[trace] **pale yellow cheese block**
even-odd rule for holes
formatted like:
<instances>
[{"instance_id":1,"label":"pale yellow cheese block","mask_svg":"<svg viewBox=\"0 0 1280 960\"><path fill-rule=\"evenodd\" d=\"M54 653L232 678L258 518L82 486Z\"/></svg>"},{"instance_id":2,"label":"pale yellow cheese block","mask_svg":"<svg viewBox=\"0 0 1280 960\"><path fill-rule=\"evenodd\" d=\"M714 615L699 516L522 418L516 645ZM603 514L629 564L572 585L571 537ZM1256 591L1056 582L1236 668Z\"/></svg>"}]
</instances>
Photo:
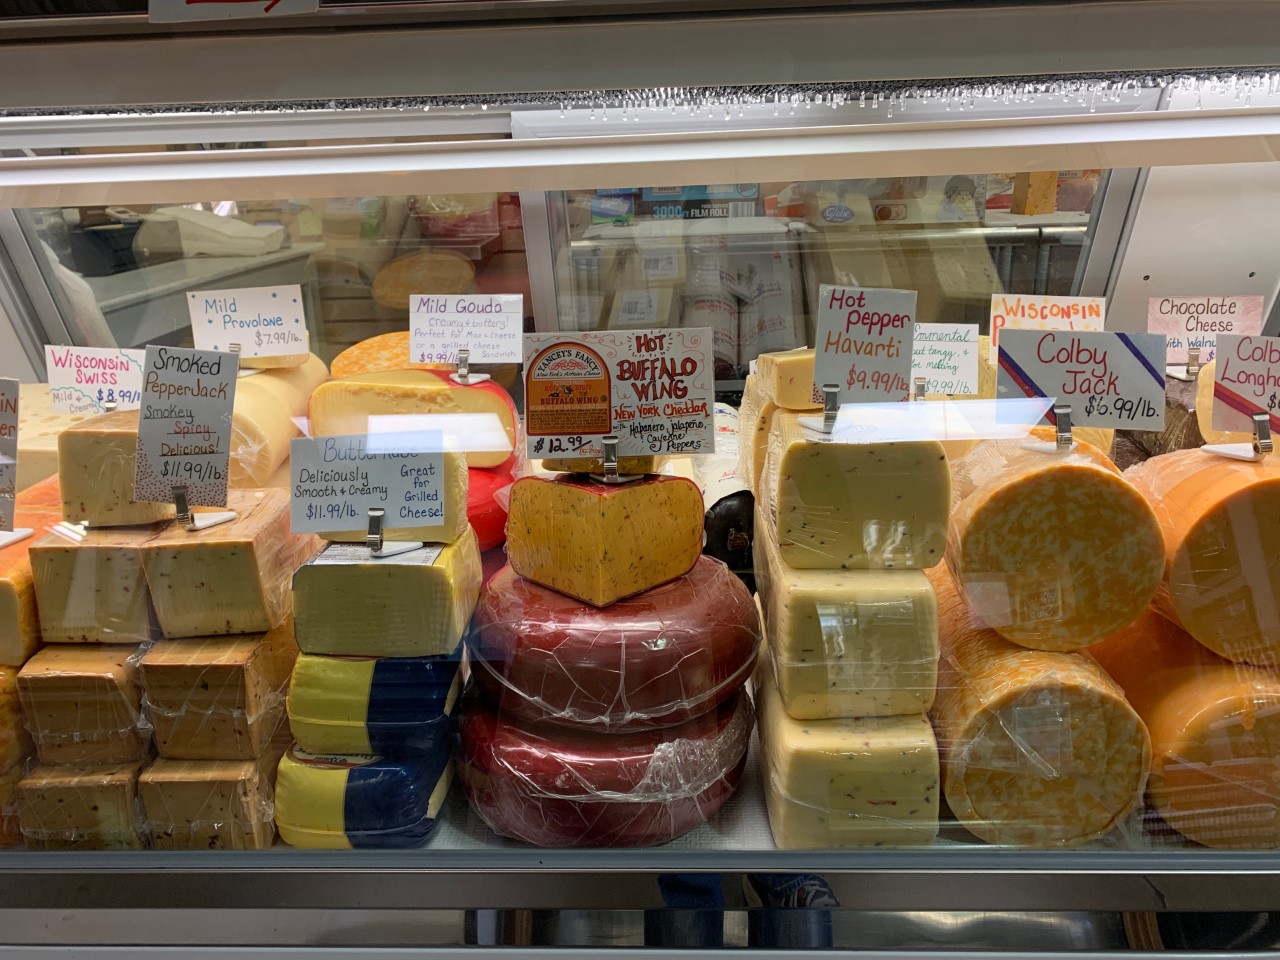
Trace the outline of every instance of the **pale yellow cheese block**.
<instances>
[{"instance_id":1,"label":"pale yellow cheese block","mask_svg":"<svg viewBox=\"0 0 1280 960\"><path fill-rule=\"evenodd\" d=\"M1216 359L1209 361L1201 367L1196 380L1196 393L1195 410L1198 426L1206 444L1252 443L1253 437L1251 432L1242 432L1213 429L1214 383L1216 372Z\"/></svg>"},{"instance_id":2,"label":"pale yellow cheese block","mask_svg":"<svg viewBox=\"0 0 1280 960\"><path fill-rule=\"evenodd\" d=\"M759 511L756 518L753 545L756 583L770 645L778 689L788 714L799 719L920 714L932 706L936 687L938 652L936 603L932 586L923 572L904 570L798 570L783 563L772 523Z\"/></svg>"},{"instance_id":3,"label":"pale yellow cheese block","mask_svg":"<svg viewBox=\"0 0 1280 960\"><path fill-rule=\"evenodd\" d=\"M40 766L21 780L17 786L16 801L22 833L29 848L75 850L137 848L141 846L137 799L137 782L143 760L119 764L90 766Z\"/></svg>"},{"instance_id":4,"label":"pale yellow cheese block","mask_svg":"<svg viewBox=\"0 0 1280 960\"><path fill-rule=\"evenodd\" d=\"M41 383L24 383L20 385L19 416L17 491L21 491L58 472L58 436L64 429L82 422L93 415L56 413L52 408L48 385Z\"/></svg>"},{"instance_id":5,"label":"pale yellow cheese block","mask_svg":"<svg viewBox=\"0 0 1280 960\"><path fill-rule=\"evenodd\" d=\"M239 360L239 366L243 369L286 369L300 367L307 363L312 354L307 353L283 355L257 357L244 357Z\"/></svg>"},{"instance_id":6,"label":"pale yellow cheese block","mask_svg":"<svg viewBox=\"0 0 1280 960\"><path fill-rule=\"evenodd\" d=\"M59 473L64 519L74 523L85 522L94 527L148 524L174 518L175 504L138 501L133 499L139 412L134 410L105 413L64 430L58 435Z\"/></svg>"},{"instance_id":7,"label":"pale yellow cheese block","mask_svg":"<svg viewBox=\"0 0 1280 960\"><path fill-rule=\"evenodd\" d=\"M767 397L763 384L758 373L747 377L739 411L740 435L738 467L737 474L755 495L759 497L758 486L768 447L768 439L773 417L779 407Z\"/></svg>"},{"instance_id":8,"label":"pale yellow cheese block","mask_svg":"<svg viewBox=\"0 0 1280 960\"><path fill-rule=\"evenodd\" d=\"M265 370L261 373L238 379L233 412L229 482L234 487L269 487L272 476L288 460L290 441L301 434L294 422L294 418L306 417L311 392L328 379L328 369L320 358L306 353L300 363ZM248 362L241 360L241 366L251 366Z\"/></svg>"},{"instance_id":9,"label":"pale yellow cheese block","mask_svg":"<svg viewBox=\"0 0 1280 960\"><path fill-rule=\"evenodd\" d=\"M778 407L791 410L808 410L822 407L822 397L814 381L815 352L813 348L800 347L793 350L760 354L757 358L756 375L760 380L767 397Z\"/></svg>"}]
</instances>

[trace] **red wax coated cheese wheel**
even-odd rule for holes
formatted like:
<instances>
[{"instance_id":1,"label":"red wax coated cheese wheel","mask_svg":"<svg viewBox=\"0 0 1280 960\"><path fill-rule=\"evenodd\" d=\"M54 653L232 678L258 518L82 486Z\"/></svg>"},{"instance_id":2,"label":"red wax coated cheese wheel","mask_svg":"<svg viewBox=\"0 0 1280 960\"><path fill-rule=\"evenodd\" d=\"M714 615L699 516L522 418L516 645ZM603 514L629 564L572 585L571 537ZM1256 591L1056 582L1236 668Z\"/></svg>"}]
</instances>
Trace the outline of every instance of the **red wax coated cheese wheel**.
<instances>
[{"instance_id":1,"label":"red wax coated cheese wheel","mask_svg":"<svg viewBox=\"0 0 1280 960\"><path fill-rule=\"evenodd\" d=\"M519 577L508 565L483 590L469 637L473 673L490 699L501 705L504 713L525 720L591 727L603 731L634 730L678 724L710 710L739 690L753 669L760 633L757 609L747 588L721 561L703 555L688 574L666 584L601 609L583 603Z\"/></svg>"},{"instance_id":2,"label":"red wax coated cheese wheel","mask_svg":"<svg viewBox=\"0 0 1280 960\"><path fill-rule=\"evenodd\" d=\"M480 550L485 551L501 545L505 540L505 529L508 512L496 495L514 481L509 468L496 468L492 469L472 468L468 471L467 518L476 534Z\"/></svg>"},{"instance_id":3,"label":"red wax coated cheese wheel","mask_svg":"<svg viewBox=\"0 0 1280 960\"><path fill-rule=\"evenodd\" d=\"M753 721L750 699L742 691L711 712L679 726L633 733L599 733L543 724L523 725L501 714L478 697L472 697L462 711L457 771L469 800L490 827L500 834L544 847L632 847L664 843L699 826L717 812L738 785L744 768Z\"/></svg>"}]
</instances>

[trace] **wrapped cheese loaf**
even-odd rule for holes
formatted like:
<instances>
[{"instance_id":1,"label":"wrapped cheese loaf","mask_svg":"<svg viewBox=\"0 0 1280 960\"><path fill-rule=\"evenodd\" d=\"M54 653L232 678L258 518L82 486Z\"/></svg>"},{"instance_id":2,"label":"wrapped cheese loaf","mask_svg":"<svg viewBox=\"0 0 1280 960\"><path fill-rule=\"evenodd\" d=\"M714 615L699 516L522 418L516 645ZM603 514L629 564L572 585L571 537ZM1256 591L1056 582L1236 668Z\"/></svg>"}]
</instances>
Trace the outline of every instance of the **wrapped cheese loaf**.
<instances>
[{"instance_id":1,"label":"wrapped cheese loaf","mask_svg":"<svg viewBox=\"0 0 1280 960\"><path fill-rule=\"evenodd\" d=\"M40 644L40 633L37 615L37 601L29 549L32 544L61 522L62 502L57 476L52 476L17 494L15 500L14 527L33 530L32 538L21 540L0 548L0 665L18 667L27 661Z\"/></svg>"},{"instance_id":2,"label":"wrapped cheese loaf","mask_svg":"<svg viewBox=\"0 0 1280 960\"><path fill-rule=\"evenodd\" d=\"M946 558L958 588L985 624L1006 638L1033 649L1070 650L1096 643L1136 618L1148 604L1160 580L1162 553L1159 522L1150 506L1101 451L1082 440L1066 454L1028 449L1022 440L986 441L952 465L953 503Z\"/></svg>"},{"instance_id":3,"label":"wrapped cheese loaf","mask_svg":"<svg viewBox=\"0 0 1280 960\"><path fill-rule=\"evenodd\" d=\"M268 485L271 477L289 457L291 439L301 434L292 419L306 416L308 400L312 392L329 377L322 359L306 353L299 363L282 366L238 379L233 410L229 483L236 487L259 487ZM242 366L251 367L250 361L241 360ZM284 358L259 358L263 360L276 360Z\"/></svg>"},{"instance_id":4,"label":"wrapped cheese loaf","mask_svg":"<svg viewBox=\"0 0 1280 960\"><path fill-rule=\"evenodd\" d=\"M541 465L543 470L553 472L586 473L600 473L604 470L602 458L580 457L542 459ZM617 464L619 473L625 475L635 475L652 474L658 472L662 459L654 456L624 456L618 458Z\"/></svg>"},{"instance_id":5,"label":"wrapped cheese loaf","mask_svg":"<svg viewBox=\"0 0 1280 960\"><path fill-rule=\"evenodd\" d=\"M758 374L754 374L747 377L739 410L740 418L740 438L738 474L758 498L760 493L758 486L768 447L768 439L773 417L778 407L767 395Z\"/></svg>"},{"instance_id":6,"label":"wrapped cheese loaf","mask_svg":"<svg viewBox=\"0 0 1280 960\"><path fill-rule=\"evenodd\" d=\"M1184 450L1157 457L1131 469L1126 475L1154 506L1163 534L1165 576L1156 595L1156 608L1217 654L1235 660L1274 667L1280 665L1280 513L1280 461L1275 455L1258 462L1233 461L1202 450Z\"/></svg>"},{"instance_id":7,"label":"wrapped cheese loaf","mask_svg":"<svg viewBox=\"0 0 1280 960\"><path fill-rule=\"evenodd\" d=\"M275 839L272 786L282 749L268 750L260 757L237 760L187 760L159 759L141 772L138 782L139 798L145 814L145 830L153 848L171 850L244 849L267 849Z\"/></svg>"},{"instance_id":8,"label":"wrapped cheese loaf","mask_svg":"<svg viewBox=\"0 0 1280 960\"><path fill-rule=\"evenodd\" d=\"M943 791L952 813L970 832L987 842L1023 846L1052 847L1077 845L1111 831L1133 811L1141 797L1151 757L1151 744L1146 728L1117 685L1092 659L1077 653L1030 651L1008 642L982 624L965 605L944 566L929 572L937 594L941 655L938 692L932 715L943 759Z\"/></svg>"},{"instance_id":9,"label":"wrapped cheese loaf","mask_svg":"<svg viewBox=\"0 0 1280 960\"><path fill-rule=\"evenodd\" d=\"M124 763L83 766L39 766L17 784L16 801L22 834L29 848L58 850L133 849L143 846L137 788L142 759Z\"/></svg>"},{"instance_id":10,"label":"wrapped cheese loaf","mask_svg":"<svg viewBox=\"0 0 1280 960\"><path fill-rule=\"evenodd\" d=\"M1270 850L1280 845L1280 673L1231 661L1216 656L1168 620L1149 610L1130 626L1088 651L1122 688L1150 731L1153 751L1148 794L1164 821L1186 837L1211 847Z\"/></svg>"}]
</instances>

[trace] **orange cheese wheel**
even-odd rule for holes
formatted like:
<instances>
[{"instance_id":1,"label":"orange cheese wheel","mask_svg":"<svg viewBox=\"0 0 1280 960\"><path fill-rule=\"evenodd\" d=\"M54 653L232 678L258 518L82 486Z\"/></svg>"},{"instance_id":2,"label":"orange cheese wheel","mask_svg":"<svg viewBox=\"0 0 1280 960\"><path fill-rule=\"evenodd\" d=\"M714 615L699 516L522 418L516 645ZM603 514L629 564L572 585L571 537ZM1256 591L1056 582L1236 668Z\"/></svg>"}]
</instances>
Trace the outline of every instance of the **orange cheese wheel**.
<instances>
[{"instance_id":1,"label":"orange cheese wheel","mask_svg":"<svg viewBox=\"0 0 1280 960\"><path fill-rule=\"evenodd\" d=\"M932 713L943 761L943 790L952 813L970 832L987 842L1052 848L1079 844L1108 833L1133 811L1141 797L1152 751L1146 729L1116 683L1092 660L1083 654L1026 650L1004 640L975 617L959 595L945 566L926 571L937 593L940 649L938 693Z\"/></svg>"},{"instance_id":2,"label":"orange cheese wheel","mask_svg":"<svg viewBox=\"0 0 1280 960\"><path fill-rule=\"evenodd\" d=\"M1280 673L1230 661L1216 656L1168 620L1149 609L1138 621L1089 651L1122 688L1150 731L1153 751L1148 793L1157 811L1177 832L1207 846L1248 849L1280 847Z\"/></svg>"},{"instance_id":3,"label":"orange cheese wheel","mask_svg":"<svg viewBox=\"0 0 1280 960\"><path fill-rule=\"evenodd\" d=\"M378 335L359 342L338 354L331 363L330 367L333 378L338 379L360 374L410 369L438 369L452 372L454 368L450 365L414 363L410 361L410 332L406 330Z\"/></svg>"},{"instance_id":4,"label":"orange cheese wheel","mask_svg":"<svg viewBox=\"0 0 1280 960\"><path fill-rule=\"evenodd\" d=\"M1150 602L1162 575L1162 546L1159 523L1152 508L1099 449L1082 440L1066 455L1028 450L1022 440L987 441L952 464L953 501L946 560L964 597L987 625L1006 638L1031 649L1070 650L1094 644L1134 620ZM1035 430L1032 439L1047 439L1047 431Z\"/></svg>"},{"instance_id":5,"label":"orange cheese wheel","mask_svg":"<svg viewBox=\"0 0 1280 960\"><path fill-rule=\"evenodd\" d=\"M1280 665L1280 458L1273 456L1259 462L1232 461L1202 450L1181 450L1151 459L1131 469L1125 474L1155 507L1164 535L1165 578L1156 596L1157 609L1214 652L1229 659L1274 667Z\"/></svg>"}]
</instances>

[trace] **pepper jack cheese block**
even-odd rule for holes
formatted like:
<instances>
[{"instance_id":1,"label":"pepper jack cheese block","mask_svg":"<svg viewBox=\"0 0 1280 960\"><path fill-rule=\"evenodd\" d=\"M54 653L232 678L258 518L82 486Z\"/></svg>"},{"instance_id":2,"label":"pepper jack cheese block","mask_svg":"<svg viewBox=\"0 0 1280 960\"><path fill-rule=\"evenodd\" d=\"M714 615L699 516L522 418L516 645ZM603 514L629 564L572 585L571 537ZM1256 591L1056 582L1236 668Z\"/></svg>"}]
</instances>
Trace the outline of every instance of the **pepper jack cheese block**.
<instances>
[{"instance_id":1,"label":"pepper jack cheese block","mask_svg":"<svg viewBox=\"0 0 1280 960\"><path fill-rule=\"evenodd\" d=\"M29 548L43 639L50 643L140 643L160 636L142 567L142 546L160 531L158 526L141 527L92 529L82 533L58 530L38 540Z\"/></svg>"},{"instance_id":2,"label":"pepper jack cheese block","mask_svg":"<svg viewBox=\"0 0 1280 960\"><path fill-rule=\"evenodd\" d=\"M973 615L957 592L945 566L929 571L938 597L941 655L938 694L932 715L942 753L944 795L953 814L972 834L987 842L1039 847L1073 846L1106 834L1132 813L1141 798L1152 755L1148 731L1117 685L1091 658L1079 653L1026 650L1001 638Z\"/></svg>"},{"instance_id":3,"label":"pepper jack cheese block","mask_svg":"<svg viewBox=\"0 0 1280 960\"><path fill-rule=\"evenodd\" d=\"M63 431L58 438L60 483L64 519L74 523L85 522L94 527L149 524L175 517L175 506L171 503L154 503L133 500L139 412L122 410L101 414Z\"/></svg>"},{"instance_id":4,"label":"pepper jack cheese block","mask_svg":"<svg viewBox=\"0 0 1280 960\"><path fill-rule=\"evenodd\" d=\"M273 820L273 784L281 750L269 751L261 759L223 760L187 760L159 759L139 774L138 792L145 815L146 832L153 848L171 850L244 849L265 849L271 846L276 835Z\"/></svg>"},{"instance_id":5,"label":"pepper jack cheese block","mask_svg":"<svg viewBox=\"0 0 1280 960\"><path fill-rule=\"evenodd\" d=\"M1088 651L1121 686L1150 731L1153 753L1148 795L1164 821L1188 838L1211 847L1246 849L1273 849L1280 845L1280 694L1280 676L1269 670L1231 662L1216 656L1175 625L1150 609L1131 625Z\"/></svg>"},{"instance_id":6,"label":"pepper jack cheese block","mask_svg":"<svg viewBox=\"0 0 1280 960\"><path fill-rule=\"evenodd\" d=\"M759 485L768 447L768 441L773 418L779 407L768 397L758 374L751 374L747 378L739 410L740 436L738 474L757 498L761 495Z\"/></svg>"},{"instance_id":7,"label":"pepper jack cheese block","mask_svg":"<svg viewBox=\"0 0 1280 960\"><path fill-rule=\"evenodd\" d=\"M510 396L491 380L464 386L456 383L445 372L424 370L402 370L360 374L322 384L310 397L310 428L313 436L362 435L367 432L370 416L429 414L468 414L496 417L506 435L506 446L502 449L467 452L467 465L474 467L494 467L503 465L512 457L517 437L517 413Z\"/></svg>"},{"instance_id":8,"label":"pepper jack cheese block","mask_svg":"<svg viewBox=\"0 0 1280 960\"><path fill-rule=\"evenodd\" d=\"M142 760L124 763L87 766L40 766L18 782L16 799L22 834L30 849L133 849L142 846L138 819L137 786Z\"/></svg>"},{"instance_id":9,"label":"pepper jack cheese block","mask_svg":"<svg viewBox=\"0 0 1280 960\"><path fill-rule=\"evenodd\" d=\"M16 495L14 527L33 529L33 536L0 548L0 665L19 667L28 660L40 644L40 632L37 614L37 601L29 553L30 546L50 529L61 522L61 498L57 477L53 475Z\"/></svg>"},{"instance_id":10,"label":"pepper jack cheese block","mask_svg":"<svg viewBox=\"0 0 1280 960\"><path fill-rule=\"evenodd\" d=\"M1165 576L1156 595L1156 608L1211 650L1229 659L1273 667L1280 666L1280 509L1280 462L1274 454L1257 463L1229 460L1201 450L1184 450L1151 459L1125 474L1154 506L1163 534Z\"/></svg>"},{"instance_id":11,"label":"pepper jack cheese block","mask_svg":"<svg viewBox=\"0 0 1280 960\"><path fill-rule=\"evenodd\" d=\"M822 397L814 381L815 350L803 347L788 351L760 354L757 358L757 373L767 397L778 407L790 410L805 410L822 409Z\"/></svg>"},{"instance_id":12,"label":"pepper jack cheese block","mask_svg":"<svg viewBox=\"0 0 1280 960\"><path fill-rule=\"evenodd\" d=\"M596 606L604 606L686 574L694 565L702 549L703 503L699 487L684 478L657 476L615 486L567 474L552 480L535 477L519 478L512 488L507 535L509 560L518 575Z\"/></svg>"},{"instance_id":13,"label":"pepper jack cheese block","mask_svg":"<svg viewBox=\"0 0 1280 960\"><path fill-rule=\"evenodd\" d=\"M439 499L414 501L390 509L398 511L398 518L413 520L420 525L414 526L383 527L384 540L391 542L451 543L463 535L468 528L469 472L465 455L454 451L442 452L443 475L439 480ZM326 540L339 543L365 543L368 527L367 522L355 529L324 532L321 536Z\"/></svg>"},{"instance_id":14,"label":"pepper jack cheese block","mask_svg":"<svg viewBox=\"0 0 1280 960\"><path fill-rule=\"evenodd\" d=\"M290 611L290 582L294 571L317 549L320 541L315 536L290 534L289 493L276 487L261 490L235 489L228 491L228 508L238 513L234 521L192 532L175 523L143 546L143 563L161 629L166 638L266 632L281 623Z\"/></svg>"},{"instance_id":15,"label":"pepper jack cheese block","mask_svg":"<svg viewBox=\"0 0 1280 960\"><path fill-rule=\"evenodd\" d=\"M301 362L241 378L237 382L232 422L229 482L232 487L260 487L269 485L273 474L288 460L291 439L300 434L292 418L306 416L309 397L318 386L328 379L328 370L319 358L305 353ZM242 359L241 366L248 367L252 363ZM258 358L262 360L275 360L284 358Z\"/></svg>"},{"instance_id":16,"label":"pepper jack cheese block","mask_svg":"<svg viewBox=\"0 0 1280 960\"><path fill-rule=\"evenodd\" d=\"M1252 443L1252 433L1213 429L1214 384L1216 373L1216 359L1208 362L1201 367L1196 380L1195 413L1199 431L1206 444Z\"/></svg>"},{"instance_id":17,"label":"pepper jack cheese block","mask_svg":"<svg viewBox=\"0 0 1280 960\"><path fill-rule=\"evenodd\" d=\"M386 558L372 558L364 546L330 545L299 568L293 579L297 644L304 653L352 656L418 657L449 654L458 647L477 601L482 581L481 561L475 533L468 528L458 540L445 546L430 546Z\"/></svg>"},{"instance_id":18,"label":"pepper jack cheese block","mask_svg":"<svg viewBox=\"0 0 1280 960\"><path fill-rule=\"evenodd\" d=\"M284 723L284 695L297 652L291 619L265 634L178 639L152 645L140 658L140 672L158 751L162 757L185 760L247 760L261 756Z\"/></svg>"},{"instance_id":19,"label":"pepper jack cheese block","mask_svg":"<svg viewBox=\"0 0 1280 960\"><path fill-rule=\"evenodd\" d=\"M924 714L800 721L787 714L765 654L757 671L757 693L765 795L770 825L777 847L784 849L822 849L931 843L939 830L939 753L933 730Z\"/></svg>"},{"instance_id":20,"label":"pepper jack cheese block","mask_svg":"<svg viewBox=\"0 0 1280 960\"><path fill-rule=\"evenodd\" d=\"M1134 620L1150 601L1161 577L1162 553L1159 521L1140 493L1120 475L1106 455L1083 440L1067 455L1027 449L1021 440L987 441L953 465L954 495L947 561L959 589L981 619L1005 638L1032 649L1069 650L1094 644Z\"/></svg>"},{"instance_id":21,"label":"pepper jack cheese block","mask_svg":"<svg viewBox=\"0 0 1280 960\"><path fill-rule=\"evenodd\" d=\"M59 645L42 648L18 673L18 688L25 718L43 764L118 763L144 758L149 745L141 713L141 690L138 682L137 663L138 647L110 645Z\"/></svg>"},{"instance_id":22,"label":"pepper jack cheese block","mask_svg":"<svg viewBox=\"0 0 1280 960\"><path fill-rule=\"evenodd\" d=\"M943 559L951 494L950 472L943 446L934 440L875 443L836 442L801 425L801 413L780 410L774 417L766 466L760 481L759 497L764 517L774 523L783 561L797 569L925 569Z\"/></svg>"},{"instance_id":23,"label":"pepper jack cheese block","mask_svg":"<svg viewBox=\"0 0 1280 960\"><path fill-rule=\"evenodd\" d=\"M410 362L410 331L405 330L386 333L366 339L347 348L335 357L331 365L331 371L334 378L345 378L361 374L411 369L437 369L452 373L453 367L448 365Z\"/></svg>"},{"instance_id":24,"label":"pepper jack cheese block","mask_svg":"<svg viewBox=\"0 0 1280 960\"><path fill-rule=\"evenodd\" d=\"M761 515L756 522L755 552L758 594L764 614L778 691L788 714L801 720L922 714L933 704L936 686L938 653L936 600L927 576L921 571L844 571L791 569L783 562L772 525Z\"/></svg>"}]
</instances>

